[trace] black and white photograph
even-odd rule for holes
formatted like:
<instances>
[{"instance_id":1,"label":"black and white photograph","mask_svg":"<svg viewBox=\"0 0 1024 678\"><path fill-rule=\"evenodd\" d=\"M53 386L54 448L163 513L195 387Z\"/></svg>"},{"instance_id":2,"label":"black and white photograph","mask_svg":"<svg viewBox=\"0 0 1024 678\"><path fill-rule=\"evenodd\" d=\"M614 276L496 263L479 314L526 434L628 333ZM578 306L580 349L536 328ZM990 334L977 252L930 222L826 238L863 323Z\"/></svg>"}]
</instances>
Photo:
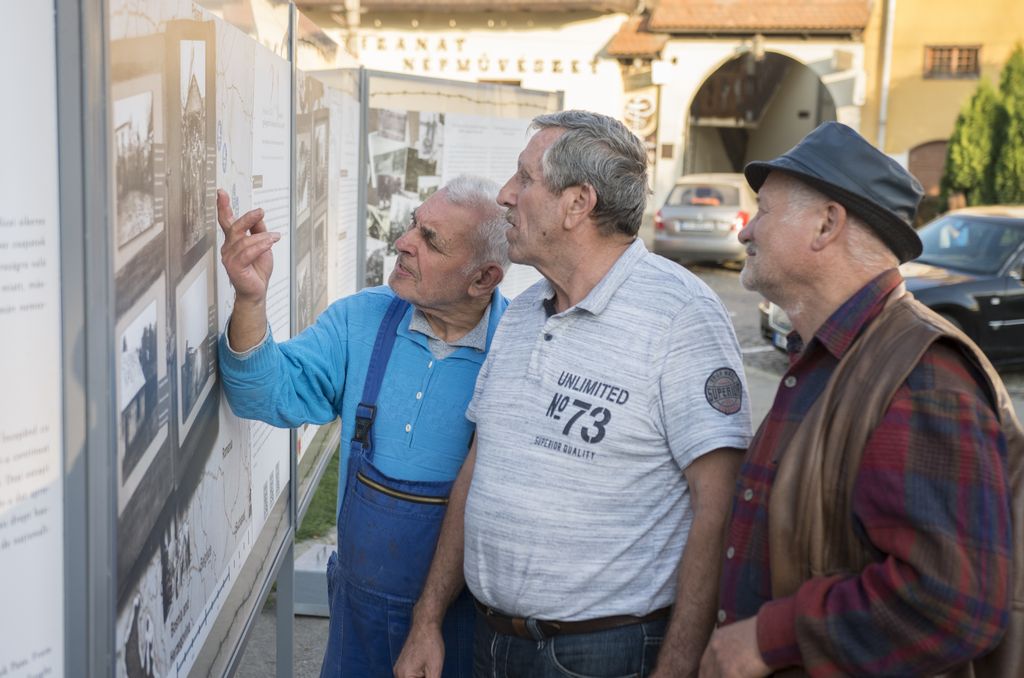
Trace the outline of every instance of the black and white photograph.
<instances>
[{"instance_id":1,"label":"black and white photograph","mask_svg":"<svg viewBox=\"0 0 1024 678\"><path fill-rule=\"evenodd\" d=\"M312 273L310 269L310 253L306 252L299 261L296 268L296 276L298 284L296 295L296 333L300 332L312 324L313 316L314 292L312 282Z\"/></svg>"},{"instance_id":2,"label":"black and white photograph","mask_svg":"<svg viewBox=\"0 0 1024 678\"><path fill-rule=\"evenodd\" d=\"M158 397L157 360L157 346L159 339L157 332L157 301L146 306L121 336L120 416L118 423L121 438L125 441L125 453L121 461L121 473L125 478L134 470L147 446L156 437L159 424L157 413Z\"/></svg>"},{"instance_id":3,"label":"black and white photograph","mask_svg":"<svg viewBox=\"0 0 1024 678\"><path fill-rule=\"evenodd\" d=\"M402 192L392 196L388 214L390 225L389 233L387 238L389 254L397 254L395 243L407 229L411 221L413 212L421 203L418 194Z\"/></svg>"},{"instance_id":4,"label":"black and white photograph","mask_svg":"<svg viewBox=\"0 0 1024 678\"><path fill-rule=\"evenodd\" d=\"M369 129L378 131L381 137L406 145L408 141L407 136L408 113L404 111L385 109L371 109L369 119Z\"/></svg>"},{"instance_id":5,"label":"black and white photograph","mask_svg":"<svg viewBox=\"0 0 1024 678\"><path fill-rule=\"evenodd\" d=\"M178 431L179 445L183 446L199 409L212 388L216 372L216 305L213 257L207 256L187 275L178 288L177 307Z\"/></svg>"},{"instance_id":6,"label":"black and white photograph","mask_svg":"<svg viewBox=\"0 0 1024 678\"><path fill-rule=\"evenodd\" d=\"M130 475L143 455L149 443L155 438L159 424L157 412L158 398L158 358L157 303L154 299L126 329L121 337L119 399L119 437L125 442L125 451L121 461L121 473L124 478Z\"/></svg>"},{"instance_id":7,"label":"black and white photograph","mask_svg":"<svg viewBox=\"0 0 1024 678\"><path fill-rule=\"evenodd\" d=\"M125 507L166 440L168 415L165 396L167 391L164 296L165 288L162 275L120 319L115 329L116 353L117 401L118 405L117 434L118 463L117 468L119 513Z\"/></svg>"},{"instance_id":8,"label":"black and white photograph","mask_svg":"<svg viewBox=\"0 0 1024 678\"><path fill-rule=\"evenodd\" d=\"M110 46L110 89L112 98L110 147L112 156L111 178L113 265L119 279L117 294L127 293L127 306L146 288L163 265L152 249L164 235L167 204L165 73L165 43L162 35L111 41Z\"/></svg>"},{"instance_id":9,"label":"black and white photograph","mask_svg":"<svg viewBox=\"0 0 1024 678\"><path fill-rule=\"evenodd\" d=\"M163 615L166 622L174 602L183 590L192 564L193 549L187 517L174 516L164 533L160 546L161 593Z\"/></svg>"},{"instance_id":10,"label":"black and white photograph","mask_svg":"<svg viewBox=\"0 0 1024 678\"><path fill-rule=\"evenodd\" d=\"M314 198L317 203L326 202L327 196L329 165L328 138L328 117L324 115L317 115L313 127L313 142L314 146L313 167L313 176ZM327 110L317 111L326 114Z\"/></svg>"},{"instance_id":11,"label":"black and white photograph","mask_svg":"<svg viewBox=\"0 0 1024 678\"><path fill-rule=\"evenodd\" d=\"M420 112L418 116L418 136L415 147L419 157L424 160L434 162L439 162L441 158L441 150L443 145L444 113Z\"/></svg>"},{"instance_id":12,"label":"black and white photograph","mask_svg":"<svg viewBox=\"0 0 1024 678\"><path fill-rule=\"evenodd\" d=\"M115 101L113 106L115 153L115 180L116 244L119 249L156 224L154 206L154 168L153 147L154 143L153 92L147 91Z\"/></svg>"},{"instance_id":13,"label":"black and white photograph","mask_svg":"<svg viewBox=\"0 0 1024 678\"><path fill-rule=\"evenodd\" d=\"M296 136L297 154L296 180L297 184L296 208L299 221L304 221L308 215L311 206L312 196L312 188L313 152L311 135L307 116L305 125L299 124L299 131Z\"/></svg>"},{"instance_id":14,"label":"black and white photograph","mask_svg":"<svg viewBox=\"0 0 1024 678\"><path fill-rule=\"evenodd\" d=\"M417 191L420 202L424 201L437 191L441 183L441 176L437 175L427 175L417 177Z\"/></svg>"},{"instance_id":15,"label":"black and white photograph","mask_svg":"<svg viewBox=\"0 0 1024 678\"><path fill-rule=\"evenodd\" d=\"M199 40L183 40L180 44L180 60L181 149L180 168L182 184L181 211L184 240L183 251L187 252L203 238L206 228L207 150L207 118L206 83L207 65L206 42Z\"/></svg>"},{"instance_id":16,"label":"black and white photograph","mask_svg":"<svg viewBox=\"0 0 1024 678\"><path fill-rule=\"evenodd\" d=\"M325 308L328 277L328 254L329 246L327 240L327 217L324 213L316 220L313 231L313 240L311 248L311 256L313 264L313 292L315 300L314 317Z\"/></svg>"},{"instance_id":17,"label":"black and white photograph","mask_svg":"<svg viewBox=\"0 0 1024 678\"><path fill-rule=\"evenodd\" d=\"M396 147L389 143L375 143L373 138L370 142L371 158L371 201L368 197L368 201L384 210L390 206L391 195L405 189L406 166L409 149L403 146Z\"/></svg>"},{"instance_id":18,"label":"black and white photograph","mask_svg":"<svg viewBox=\"0 0 1024 678\"><path fill-rule=\"evenodd\" d=\"M155 626L148 610L143 608L141 595L137 595L133 598L131 613L131 621L124 645L119 654L123 657L125 675L129 678L155 678L158 674L155 654Z\"/></svg>"}]
</instances>

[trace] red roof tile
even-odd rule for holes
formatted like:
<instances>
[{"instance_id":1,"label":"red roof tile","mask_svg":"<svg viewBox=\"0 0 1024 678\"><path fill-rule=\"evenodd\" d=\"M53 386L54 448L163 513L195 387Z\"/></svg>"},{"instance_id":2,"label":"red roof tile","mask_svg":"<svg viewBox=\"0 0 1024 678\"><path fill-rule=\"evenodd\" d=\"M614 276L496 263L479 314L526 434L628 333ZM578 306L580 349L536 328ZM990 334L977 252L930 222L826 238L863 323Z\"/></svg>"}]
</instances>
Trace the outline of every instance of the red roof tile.
<instances>
[{"instance_id":1,"label":"red roof tile","mask_svg":"<svg viewBox=\"0 0 1024 678\"><path fill-rule=\"evenodd\" d=\"M653 57L658 55L668 40L669 35L646 32L646 22L645 17L632 17L624 22L617 33L608 44L607 51L610 56L617 57Z\"/></svg>"},{"instance_id":2,"label":"red roof tile","mask_svg":"<svg viewBox=\"0 0 1024 678\"><path fill-rule=\"evenodd\" d=\"M812 32L816 31L834 33L865 29L869 15L869 0L661 0L651 13L649 29L658 32Z\"/></svg>"},{"instance_id":3,"label":"red roof tile","mask_svg":"<svg viewBox=\"0 0 1024 678\"><path fill-rule=\"evenodd\" d=\"M636 0L503 0L499 2L480 0L361 0L361 7L364 11L377 12L406 11L435 12L497 12L522 11L559 12L570 11L625 12L630 12L636 8L637 4ZM310 8L345 4L341 0L297 0L296 4Z\"/></svg>"}]
</instances>

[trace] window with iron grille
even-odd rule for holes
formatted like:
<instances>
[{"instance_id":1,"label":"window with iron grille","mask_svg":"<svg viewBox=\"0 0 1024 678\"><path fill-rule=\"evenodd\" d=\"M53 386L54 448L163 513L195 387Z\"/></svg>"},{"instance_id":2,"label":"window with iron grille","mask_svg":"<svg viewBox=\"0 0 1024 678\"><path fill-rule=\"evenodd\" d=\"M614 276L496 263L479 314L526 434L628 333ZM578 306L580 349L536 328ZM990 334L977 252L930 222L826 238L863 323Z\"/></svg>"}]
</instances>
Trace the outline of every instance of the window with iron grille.
<instances>
[{"instance_id":1,"label":"window with iron grille","mask_svg":"<svg viewBox=\"0 0 1024 678\"><path fill-rule=\"evenodd\" d=\"M979 77L980 69L979 54L980 46L927 46L925 50L924 77L929 78L964 78L969 79Z\"/></svg>"}]
</instances>

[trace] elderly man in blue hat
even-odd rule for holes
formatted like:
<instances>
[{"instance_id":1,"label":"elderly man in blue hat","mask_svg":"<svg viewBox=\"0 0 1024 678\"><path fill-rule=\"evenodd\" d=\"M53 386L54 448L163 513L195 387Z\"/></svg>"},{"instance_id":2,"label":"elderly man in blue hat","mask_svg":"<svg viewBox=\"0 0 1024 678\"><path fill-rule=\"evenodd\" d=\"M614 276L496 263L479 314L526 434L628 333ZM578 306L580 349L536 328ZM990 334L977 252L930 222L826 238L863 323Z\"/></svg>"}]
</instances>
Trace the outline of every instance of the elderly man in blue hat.
<instances>
[{"instance_id":1,"label":"elderly man in blue hat","mask_svg":"<svg viewBox=\"0 0 1024 678\"><path fill-rule=\"evenodd\" d=\"M748 164L744 175L758 194L759 211L739 235L749 254L740 281L785 309L796 329L789 337L790 364L769 413L748 450L736 485L720 583L718 624L702 660L701 676L760 676L783 671L797 675L928 675L960 671L985 676L1018 675L1022 664L1021 569L1013 559L1022 521L1012 521L1010 482L1019 483L1024 436L999 376L969 338L907 294L897 265L921 254L921 243L911 224L922 193L918 181L846 125L826 122L779 159Z\"/></svg>"}]
</instances>

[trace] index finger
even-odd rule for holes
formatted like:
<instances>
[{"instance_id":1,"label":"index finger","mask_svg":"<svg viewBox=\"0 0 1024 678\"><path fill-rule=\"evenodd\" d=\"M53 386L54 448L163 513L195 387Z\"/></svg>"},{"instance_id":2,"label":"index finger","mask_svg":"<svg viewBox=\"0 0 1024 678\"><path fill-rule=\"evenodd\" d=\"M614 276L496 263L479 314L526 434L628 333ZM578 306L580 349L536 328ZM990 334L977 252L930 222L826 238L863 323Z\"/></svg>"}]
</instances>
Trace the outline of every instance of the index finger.
<instances>
[{"instance_id":1,"label":"index finger","mask_svg":"<svg viewBox=\"0 0 1024 678\"><path fill-rule=\"evenodd\" d=\"M218 221L228 241L233 240L249 231L252 235L268 231L267 225L263 222L264 210L258 208L251 210L235 220L226 194L219 190L217 195Z\"/></svg>"},{"instance_id":2,"label":"index finger","mask_svg":"<svg viewBox=\"0 0 1024 678\"><path fill-rule=\"evenodd\" d=\"M233 212L230 205L230 200L228 194L222 189L217 189L216 195L216 199L218 218L218 222L227 235L234 218Z\"/></svg>"}]
</instances>

